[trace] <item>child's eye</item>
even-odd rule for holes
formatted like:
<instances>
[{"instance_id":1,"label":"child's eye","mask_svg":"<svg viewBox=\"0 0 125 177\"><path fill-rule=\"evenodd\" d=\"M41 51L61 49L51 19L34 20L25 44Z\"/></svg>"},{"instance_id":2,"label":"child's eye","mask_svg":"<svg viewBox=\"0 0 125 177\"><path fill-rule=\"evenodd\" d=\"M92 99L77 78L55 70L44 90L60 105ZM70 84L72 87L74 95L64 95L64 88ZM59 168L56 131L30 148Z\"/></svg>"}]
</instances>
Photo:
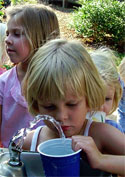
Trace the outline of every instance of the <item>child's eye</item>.
<instances>
[{"instance_id":1,"label":"child's eye","mask_svg":"<svg viewBox=\"0 0 125 177\"><path fill-rule=\"evenodd\" d=\"M18 37L22 36L21 35L21 33L17 32L15 32L14 35Z\"/></svg>"},{"instance_id":2,"label":"child's eye","mask_svg":"<svg viewBox=\"0 0 125 177\"><path fill-rule=\"evenodd\" d=\"M112 99L108 97L107 98L106 96L105 101L110 101Z\"/></svg>"},{"instance_id":3,"label":"child's eye","mask_svg":"<svg viewBox=\"0 0 125 177\"><path fill-rule=\"evenodd\" d=\"M13 29L13 34L18 37L20 37L23 33L23 31L21 30L15 29L14 31Z\"/></svg>"},{"instance_id":4,"label":"child's eye","mask_svg":"<svg viewBox=\"0 0 125 177\"><path fill-rule=\"evenodd\" d=\"M71 104L70 102L69 104L66 105L70 107L74 107L78 104L75 103Z\"/></svg>"},{"instance_id":5,"label":"child's eye","mask_svg":"<svg viewBox=\"0 0 125 177\"><path fill-rule=\"evenodd\" d=\"M43 106L44 109L49 110L55 110L56 108L56 106L52 105L48 106Z\"/></svg>"}]
</instances>

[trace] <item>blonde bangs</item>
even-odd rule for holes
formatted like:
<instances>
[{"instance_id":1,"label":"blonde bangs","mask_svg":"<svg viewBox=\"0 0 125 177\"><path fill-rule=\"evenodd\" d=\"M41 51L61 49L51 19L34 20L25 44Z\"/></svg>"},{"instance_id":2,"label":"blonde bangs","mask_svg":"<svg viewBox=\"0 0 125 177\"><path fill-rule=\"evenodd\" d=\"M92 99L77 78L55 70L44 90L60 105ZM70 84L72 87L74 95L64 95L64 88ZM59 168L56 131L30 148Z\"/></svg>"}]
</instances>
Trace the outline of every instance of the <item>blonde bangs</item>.
<instances>
[{"instance_id":1,"label":"blonde bangs","mask_svg":"<svg viewBox=\"0 0 125 177\"><path fill-rule=\"evenodd\" d=\"M28 90L30 96L30 92L33 93L33 99L36 100L42 100L42 101L46 100L50 100L52 101L56 99L64 99L66 94L67 90L70 90L70 92L76 94L74 95L81 96L86 95L85 90L85 86L84 75L82 69L82 68L79 64L76 68L77 62L70 56L68 56L64 51L62 55L58 55L56 50L54 53L49 52L50 50L51 52L50 47L48 51L44 50L44 45L43 47L39 49L32 59L32 61L29 66L30 69L29 72L30 78L28 75L27 78L29 77L28 82L28 86L31 90ZM31 65L33 66L31 68L30 65ZM38 69L36 71L35 67L36 68ZM58 53L62 53L60 50L60 52ZM37 66L37 67L34 66L38 65ZM43 52L46 51L45 53ZM29 79L32 78L31 80Z\"/></svg>"},{"instance_id":2,"label":"blonde bangs","mask_svg":"<svg viewBox=\"0 0 125 177\"><path fill-rule=\"evenodd\" d=\"M33 57L30 63L27 71L28 71L26 76L28 84L27 85L27 98L26 96L27 101L30 106L29 107L30 112L34 113L38 110L37 106L38 102L44 102L45 100L52 101L65 99L67 92L72 94L78 97L85 97L89 108L94 111L99 109L104 102L105 96L105 89L104 84L93 62L92 61L90 56L85 49L81 44L75 41L68 42L68 41L61 39L57 39L51 41L47 43L36 52Z\"/></svg>"},{"instance_id":3,"label":"blonde bangs","mask_svg":"<svg viewBox=\"0 0 125 177\"><path fill-rule=\"evenodd\" d=\"M78 80L79 74L79 70L74 71L74 72L67 67L67 66L60 63L60 66L58 65L53 66L53 70L52 68L50 69L49 65L47 70L47 66L45 72L42 72L42 74L37 76L36 72L34 72L34 76L31 75L32 78L34 78L29 86L31 89L31 85L33 81L34 88L33 87L32 91L34 90L34 95L33 93L34 100L39 100L46 101L44 100L54 101L56 98L56 100L65 99L66 93L70 91L71 95L72 93L78 97L85 95L85 91L84 93L85 87L84 89L85 84L83 83L85 83L81 73L81 79L79 78ZM51 62L51 67L52 67L53 64ZM56 70L54 70L54 67L56 67ZM42 65L43 67L45 66L43 65ZM58 70L57 68L58 66Z\"/></svg>"}]
</instances>

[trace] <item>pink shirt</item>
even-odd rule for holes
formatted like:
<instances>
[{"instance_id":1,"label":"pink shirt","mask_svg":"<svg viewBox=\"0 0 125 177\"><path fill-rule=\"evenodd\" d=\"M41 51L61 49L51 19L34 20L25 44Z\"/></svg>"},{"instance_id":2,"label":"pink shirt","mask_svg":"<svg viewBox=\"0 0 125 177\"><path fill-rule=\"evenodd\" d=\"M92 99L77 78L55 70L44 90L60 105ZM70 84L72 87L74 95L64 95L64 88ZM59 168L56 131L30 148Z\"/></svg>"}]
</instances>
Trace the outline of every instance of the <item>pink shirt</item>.
<instances>
[{"instance_id":1,"label":"pink shirt","mask_svg":"<svg viewBox=\"0 0 125 177\"><path fill-rule=\"evenodd\" d=\"M29 121L33 120L33 118L28 111L27 106L27 104L24 98L21 94L21 86L19 81L17 77L16 68L16 66L11 69L0 75L0 105L2 105L2 116L1 135L1 140L4 147L8 147L9 142L10 140L16 132L22 128L30 126L29 125Z\"/></svg>"}]
</instances>

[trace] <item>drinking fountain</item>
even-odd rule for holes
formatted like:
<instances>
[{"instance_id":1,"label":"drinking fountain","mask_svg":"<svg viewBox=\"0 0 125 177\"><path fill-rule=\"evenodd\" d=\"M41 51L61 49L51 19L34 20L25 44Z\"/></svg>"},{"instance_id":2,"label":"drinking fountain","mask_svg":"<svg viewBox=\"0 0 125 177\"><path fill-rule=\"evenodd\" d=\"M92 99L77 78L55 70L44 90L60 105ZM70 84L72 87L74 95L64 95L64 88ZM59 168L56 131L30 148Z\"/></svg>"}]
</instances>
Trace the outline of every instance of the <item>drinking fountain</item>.
<instances>
[{"instance_id":1,"label":"drinking fountain","mask_svg":"<svg viewBox=\"0 0 125 177\"><path fill-rule=\"evenodd\" d=\"M59 124L54 118L48 115L37 115L34 119L34 120L30 122L30 124L29 128L23 128L16 133L11 140L9 144L9 148L0 148L0 177L26 177L31 175L31 174L31 172L29 173L30 170L34 171L34 177L35 177L35 174L39 174L40 176L44 176L43 170L42 169L41 159L40 158L38 153L30 152L29 151L25 152L23 151L22 153L22 148L24 140L28 132L28 131L32 130L33 126L34 126L41 120L49 121L50 122L55 126L59 133L60 137L64 137L64 135L60 125ZM30 160L32 159L32 164L30 164ZM36 166L36 163L41 164ZM39 169L39 172L36 170ZM30 174L30 175L26 175L29 174ZM22 161L21 159L22 157ZM33 164L34 166L32 166ZM34 169L32 168L34 167Z\"/></svg>"},{"instance_id":2,"label":"drinking fountain","mask_svg":"<svg viewBox=\"0 0 125 177\"><path fill-rule=\"evenodd\" d=\"M24 177L28 176L26 174L25 167L24 163L20 160L21 149L17 146L16 145L15 143L11 141L9 145L9 152L8 154L7 149L5 153L3 148L3 154L1 149L0 156L0 176L5 177Z\"/></svg>"}]
</instances>

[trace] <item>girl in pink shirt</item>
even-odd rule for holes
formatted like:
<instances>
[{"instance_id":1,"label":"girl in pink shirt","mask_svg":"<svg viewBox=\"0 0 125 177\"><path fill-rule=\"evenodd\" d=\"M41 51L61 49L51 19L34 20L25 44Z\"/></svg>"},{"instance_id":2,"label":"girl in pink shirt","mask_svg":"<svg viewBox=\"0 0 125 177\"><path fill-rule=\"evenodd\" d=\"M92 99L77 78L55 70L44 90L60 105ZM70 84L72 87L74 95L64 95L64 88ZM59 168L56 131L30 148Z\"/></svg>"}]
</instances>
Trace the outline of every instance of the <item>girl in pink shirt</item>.
<instances>
[{"instance_id":1,"label":"girl in pink shirt","mask_svg":"<svg viewBox=\"0 0 125 177\"><path fill-rule=\"evenodd\" d=\"M8 7L6 12L8 17L7 29L5 42L6 44L6 51L11 61L15 66L11 69L4 73L0 77L0 141L4 147L8 147L10 141L16 132L22 128L29 126L29 122L34 119L33 118L28 111L27 104L22 94L21 87L22 82L27 70L28 64L30 60L39 47L43 45L46 41L59 36L59 27L57 18L54 12L50 9L42 5L24 5L20 6Z\"/></svg>"}]
</instances>

